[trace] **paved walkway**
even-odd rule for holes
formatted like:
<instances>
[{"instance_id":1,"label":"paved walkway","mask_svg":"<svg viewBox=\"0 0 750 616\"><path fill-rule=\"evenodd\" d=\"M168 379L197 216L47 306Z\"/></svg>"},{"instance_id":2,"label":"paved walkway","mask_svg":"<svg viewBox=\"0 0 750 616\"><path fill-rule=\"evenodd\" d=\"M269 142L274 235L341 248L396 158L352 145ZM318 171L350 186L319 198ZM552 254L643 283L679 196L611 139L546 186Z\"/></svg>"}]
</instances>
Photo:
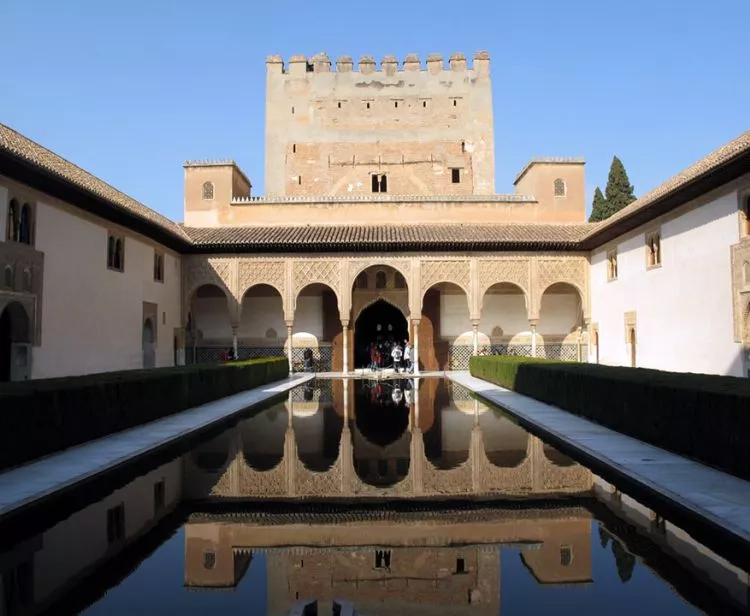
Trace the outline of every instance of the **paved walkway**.
<instances>
[{"instance_id":1,"label":"paved walkway","mask_svg":"<svg viewBox=\"0 0 750 616\"><path fill-rule=\"evenodd\" d=\"M25 505L91 478L137 458L160 446L173 442L198 429L202 429L252 406L260 404L279 394L314 378L313 374L299 375L224 398L118 433L65 450L0 474L0 518Z\"/></svg>"},{"instance_id":2,"label":"paved walkway","mask_svg":"<svg viewBox=\"0 0 750 616\"><path fill-rule=\"evenodd\" d=\"M559 439L572 449L604 463L634 482L666 497L704 519L730 532L739 540L750 543L750 482L746 481L645 443L559 409L471 376L468 372L452 372L445 376L474 392L487 401L505 409L512 415Z\"/></svg>"}]
</instances>

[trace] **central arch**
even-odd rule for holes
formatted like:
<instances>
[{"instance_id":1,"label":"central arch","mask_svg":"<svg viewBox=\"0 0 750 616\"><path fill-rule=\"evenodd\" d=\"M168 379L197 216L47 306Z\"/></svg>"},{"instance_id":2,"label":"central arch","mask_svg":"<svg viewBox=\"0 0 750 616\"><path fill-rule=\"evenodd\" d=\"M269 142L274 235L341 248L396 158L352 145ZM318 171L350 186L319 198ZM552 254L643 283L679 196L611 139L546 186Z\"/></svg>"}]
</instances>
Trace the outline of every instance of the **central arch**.
<instances>
[{"instance_id":1,"label":"central arch","mask_svg":"<svg viewBox=\"0 0 750 616\"><path fill-rule=\"evenodd\" d=\"M401 310L383 299L378 299L361 311L355 322L354 333L354 350L355 368L367 367L370 363L370 353L369 348L372 343L389 342L398 342L402 344L409 338L409 331L407 321Z\"/></svg>"}]
</instances>

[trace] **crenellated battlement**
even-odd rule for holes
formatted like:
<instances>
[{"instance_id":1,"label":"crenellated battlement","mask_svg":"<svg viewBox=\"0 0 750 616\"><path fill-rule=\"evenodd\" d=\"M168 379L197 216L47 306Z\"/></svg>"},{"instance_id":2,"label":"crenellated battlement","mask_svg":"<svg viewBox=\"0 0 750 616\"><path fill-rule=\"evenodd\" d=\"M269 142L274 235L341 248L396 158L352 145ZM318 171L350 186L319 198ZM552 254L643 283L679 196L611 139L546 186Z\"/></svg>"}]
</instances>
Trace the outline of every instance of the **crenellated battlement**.
<instances>
[{"instance_id":1,"label":"crenellated battlement","mask_svg":"<svg viewBox=\"0 0 750 616\"><path fill-rule=\"evenodd\" d=\"M356 64L350 55L342 55L333 63L327 53L322 52L309 57L302 55L292 55L286 63L281 55L271 55L266 58L267 71L271 73L303 76L308 74L337 72L341 73L356 72L365 75L380 73L390 76L402 72L420 72L436 74L446 70L457 72L472 70L479 74L489 74L490 57L487 51L479 51L474 54L471 68L464 53L453 53L449 56L447 66L443 55L439 53L429 53L424 66L417 54L407 54L401 62L393 55L384 56L379 65L372 55L362 55Z\"/></svg>"}]
</instances>

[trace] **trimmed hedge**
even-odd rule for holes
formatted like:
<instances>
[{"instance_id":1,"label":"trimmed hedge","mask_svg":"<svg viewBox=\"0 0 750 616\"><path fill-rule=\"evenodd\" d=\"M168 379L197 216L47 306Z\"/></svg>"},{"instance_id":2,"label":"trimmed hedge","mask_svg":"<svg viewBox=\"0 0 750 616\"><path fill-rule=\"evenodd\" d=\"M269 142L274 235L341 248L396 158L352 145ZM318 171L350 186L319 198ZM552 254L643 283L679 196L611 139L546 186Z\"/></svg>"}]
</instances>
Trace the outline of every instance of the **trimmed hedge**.
<instances>
[{"instance_id":1,"label":"trimmed hedge","mask_svg":"<svg viewBox=\"0 0 750 616\"><path fill-rule=\"evenodd\" d=\"M747 454L750 431L750 379L690 373L678 373L646 369L563 362L507 356L478 357L470 359L470 371L472 375L557 407L648 443L700 461L746 479L750 479L750 458Z\"/></svg>"},{"instance_id":2,"label":"trimmed hedge","mask_svg":"<svg viewBox=\"0 0 750 616\"><path fill-rule=\"evenodd\" d=\"M11 467L95 439L158 419L217 399L284 378L289 374L287 358L274 357L222 364L102 373L89 375L8 383L0 386L0 469Z\"/></svg>"}]
</instances>

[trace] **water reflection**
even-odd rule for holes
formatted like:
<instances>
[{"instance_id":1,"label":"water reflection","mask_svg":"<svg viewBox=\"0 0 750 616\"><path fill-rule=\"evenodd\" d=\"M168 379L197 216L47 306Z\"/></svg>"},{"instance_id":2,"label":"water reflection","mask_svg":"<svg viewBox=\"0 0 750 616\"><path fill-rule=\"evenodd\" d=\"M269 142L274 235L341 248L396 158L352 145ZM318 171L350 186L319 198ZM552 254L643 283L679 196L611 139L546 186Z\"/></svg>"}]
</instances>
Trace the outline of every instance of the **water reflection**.
<instances>
[{"instance_id":1,"label":"water reflection","mask_svg":"<svg viewBox=\"0 0 750 616\"><path fill-rule=\"evenodd\" d=\"M439 521L425 515L390 516L386 512L332 515L312 526L301 526L283 515L244 516L196 515L185 526L185 582L188 587L209 588L236 588L243 579L238 561L250 554L265 554L268 614L286 614L300 598L316 598L320 614L330 614L334 599L353 601L358 611L368 614L399 613L397 608L425 611L449 609L451 614L498 614L500 605L500 567L502 546L520 546L520 557L527 571L540 584L585 584L593 581L590 539L591 515L584 507L564 506L558 509L539 509L451 511L443 512ZM212 555L211 568L206 568L206 554Z\"/></svg>"},{"instance_id":2,"label":"water reflection","mask_svg":"<svg viewBox=\"0 0 750 616\"><path fill-rule=\"evenodd\" d=\"M234 613L285 616L298 601L317 600L319 614L330 614L335 600L351 600L359 613L493 614L522 611L527 614L573 611L577 613L747 613L748 574L498 413L478 403L466 391L439 380L423 379L389 384L372 395L377 383L322 381L292 392L287 400L253 416L144 473L140 467L105 495L95 494L69 517L18 534L11 548L0 554L0 616L24 616L30 614ZM194 594L194 590L221 590L230 592ZM398 428L381 424L395 417Z\"/></svg>"},{"instance_id":3,"label":"water reflection","mask_svg":"<svg viewBox=\"0 0 750 616\"><path fill-rule=\"evenodd\" d=\"M438 379L395 379L378 381L321 381L290 394L288 400L261 414L239 423L235 428L201 448L201 455L225 461L223 468L200 466L195 459L185 467L186 485L193 498L267 498L288 497L345 498L361 496L408 498L431 496L502 495L516 498L560 494L578 494L592 490L592 473L529 434L506 417L478 402L463 388ZM203 495L195 490L200 485Z\"/></svg>"}]
</instances>

